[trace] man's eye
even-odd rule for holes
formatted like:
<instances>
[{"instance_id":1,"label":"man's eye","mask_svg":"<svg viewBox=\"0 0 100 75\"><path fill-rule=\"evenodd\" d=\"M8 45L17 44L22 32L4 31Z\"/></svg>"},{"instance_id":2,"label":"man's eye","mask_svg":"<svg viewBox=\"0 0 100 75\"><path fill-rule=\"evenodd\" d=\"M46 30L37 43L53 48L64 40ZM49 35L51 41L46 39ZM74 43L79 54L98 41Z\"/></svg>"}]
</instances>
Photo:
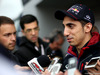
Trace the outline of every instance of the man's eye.
<instances>
[{"instance_id":1,"label":"man's eye","mask_svg":"<svg viewBox=\"0 0 100 75\"><path fill-rule=\"evenodd\" d=\"M75 24L71 23L68 23L67 26L72 29L73 28Z\"/></svg>"},{"instance_id":2,"label":"man's eye","mask_svg":"<svg viewBox=\"0 0 100 75\"><path fill-rule=\"evenodd\" d=\"M3 36L9 37L10 35L11 34L6 34Z\"/></svg>"},{"instance_id":3,"label":"man's eye","mask_svg":"<svg viewBox=\"0 0 100 75\"><path fill-rule=\"evenodd\" d=\"M69 25L70 28L73 28L73 25Z\"/></svg>"},{"instance_id":4,"label":"man's eye","mask_svg":"<svg viewBox=\"0 0 100 75\"><path fill-rule=\"evenodd\" d=\"M14 32L14 35L16 35L16 32Z\"/></svg>"},{"instance_id":5,"label":"man's eye","mask_svg":"<svg viewBox=\"0 0 100 75\"><path fill-rule=\"evenodd\" d=\"M40 29L37 27L33 29L36 30L36 31Z\"/></svg>"},{"instance_id":6,"label":"man's eye","mask_svg":"<svg viewBox=\"0 0 100 75\"><path fill-rule=\"evenodd\" d=\"M29 29L25 32L31 32L31 29Z\"/></svg>"}]
</instances>

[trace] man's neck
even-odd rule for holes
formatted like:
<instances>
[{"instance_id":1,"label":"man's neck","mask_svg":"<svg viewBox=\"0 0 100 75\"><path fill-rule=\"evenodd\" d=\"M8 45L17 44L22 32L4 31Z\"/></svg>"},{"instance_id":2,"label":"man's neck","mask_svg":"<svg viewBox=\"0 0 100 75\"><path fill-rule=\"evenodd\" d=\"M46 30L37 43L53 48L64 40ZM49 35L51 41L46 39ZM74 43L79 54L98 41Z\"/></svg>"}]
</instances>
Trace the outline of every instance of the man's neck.
<instances>
[{"instance_id":1,"label":"man's neck","mask_svg":"<svg viewBox=\"0 0 100 75\"><path fill-rule=\"evenodd\" d=\"M82 43L77 46L76 47L76 48L78 52L79 55L82 48L83 48L86 43L90 40L92 36L90 35L86 37L83 42L80 42Z\"/></svg>"},{"instance_id":2,"label":"man's neck","mask_svg":"<svg viewBox=\"0 0 100 75\"><path fill-rule=\"evenodd\" d=\"M34 44L38 47L39 47L39 45L38 41Z\"/></svg>"}]
</instances>

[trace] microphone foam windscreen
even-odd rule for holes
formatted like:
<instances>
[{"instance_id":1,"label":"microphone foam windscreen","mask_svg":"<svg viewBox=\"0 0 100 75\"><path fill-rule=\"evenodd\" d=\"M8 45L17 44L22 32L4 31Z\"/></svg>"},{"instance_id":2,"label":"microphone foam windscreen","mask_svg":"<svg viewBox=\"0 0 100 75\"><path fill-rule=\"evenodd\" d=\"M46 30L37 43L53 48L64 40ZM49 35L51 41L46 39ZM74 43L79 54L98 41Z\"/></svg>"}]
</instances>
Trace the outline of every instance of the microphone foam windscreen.
<instances>
[{"instance_id":1,"label":"microphone foam windscreen","mask_svg":"<svg viewBox=\"0 0 100 75\"><path fill-rule=\"evenodd\" d=\"M39 64L43 67L48 67L49 66L51 62L48 56L46 55L42 55L38 57L37 60Z\"/></svg>"}]
</instances>

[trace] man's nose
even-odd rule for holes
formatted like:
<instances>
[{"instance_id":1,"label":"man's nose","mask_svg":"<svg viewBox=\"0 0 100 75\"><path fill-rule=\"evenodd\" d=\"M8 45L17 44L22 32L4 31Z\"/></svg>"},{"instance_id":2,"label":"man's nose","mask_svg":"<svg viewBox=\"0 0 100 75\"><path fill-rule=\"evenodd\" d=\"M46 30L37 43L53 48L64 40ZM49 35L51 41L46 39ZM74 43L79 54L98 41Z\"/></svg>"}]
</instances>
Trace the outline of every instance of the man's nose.
<instances>
[{"instance_id":1,"label":"man's nose","mask_svg":"<svg viewBox=\"0 0 100 75\"><path fill-rule=\"evenodd\" d=\"M65 28L64 31L64 36L68 36L70 32L71 31L67 28Z\"/></svg>"},{"instance_id":2,"label":"man's nose","mask_svg":"<svg viewBox=\"0 0 100 75\"><path fill-rule=\"evenodd\" d=\"M16 41L16 35L12 34L11 39L12 40Z\"/></svg>"},{"instance_id":3,"label":"man's nose","mask_svg":"<svg viewBox=\"0 0 100 75\"><path fill-rule=\"evenodd\" d=\"M32 33L30 34L35 35L35 30L32 30Z\"/></svg>"}]
</instances>

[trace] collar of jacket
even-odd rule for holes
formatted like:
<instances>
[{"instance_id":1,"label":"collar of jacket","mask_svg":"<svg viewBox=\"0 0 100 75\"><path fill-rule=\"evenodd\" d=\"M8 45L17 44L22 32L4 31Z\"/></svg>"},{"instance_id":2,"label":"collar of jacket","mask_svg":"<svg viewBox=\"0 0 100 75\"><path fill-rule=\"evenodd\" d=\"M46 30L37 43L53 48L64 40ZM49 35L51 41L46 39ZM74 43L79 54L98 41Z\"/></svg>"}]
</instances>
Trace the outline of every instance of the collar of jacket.
<instances>
[{"instance_id":1,"label":"collar of jacket","mask_svg":"<svg viewBox=\"0 0 100 75\"><path fill-rule=\"evenodd\" d=\"M84 51L85 50L89 48L94 45L100 41L100 37L99 33L95 32L93 32L92 35L92 37L88 43L87 46L86 46L82 48L80 53L78 57L79 59L81 57ZM68 51L66 51L70 54L75 56L76 58L77 56L77 55L73 50L73 46L69 46Z\"/></svg>"},{"instance_id":2,"label":"collar of jacket","mask_svg":"<svg viewBox=\"0 0 100 75\"><path fill-rule=\"evenodd\" d=\"M31 42L25 37L23 36L21 39L20 45L27 44L28 45L29 44L33 44L31 45L35 46L35 43ZM42 44L42 41L39 37L38 40L39 44Z\"/></svg>"}]
</instances>

